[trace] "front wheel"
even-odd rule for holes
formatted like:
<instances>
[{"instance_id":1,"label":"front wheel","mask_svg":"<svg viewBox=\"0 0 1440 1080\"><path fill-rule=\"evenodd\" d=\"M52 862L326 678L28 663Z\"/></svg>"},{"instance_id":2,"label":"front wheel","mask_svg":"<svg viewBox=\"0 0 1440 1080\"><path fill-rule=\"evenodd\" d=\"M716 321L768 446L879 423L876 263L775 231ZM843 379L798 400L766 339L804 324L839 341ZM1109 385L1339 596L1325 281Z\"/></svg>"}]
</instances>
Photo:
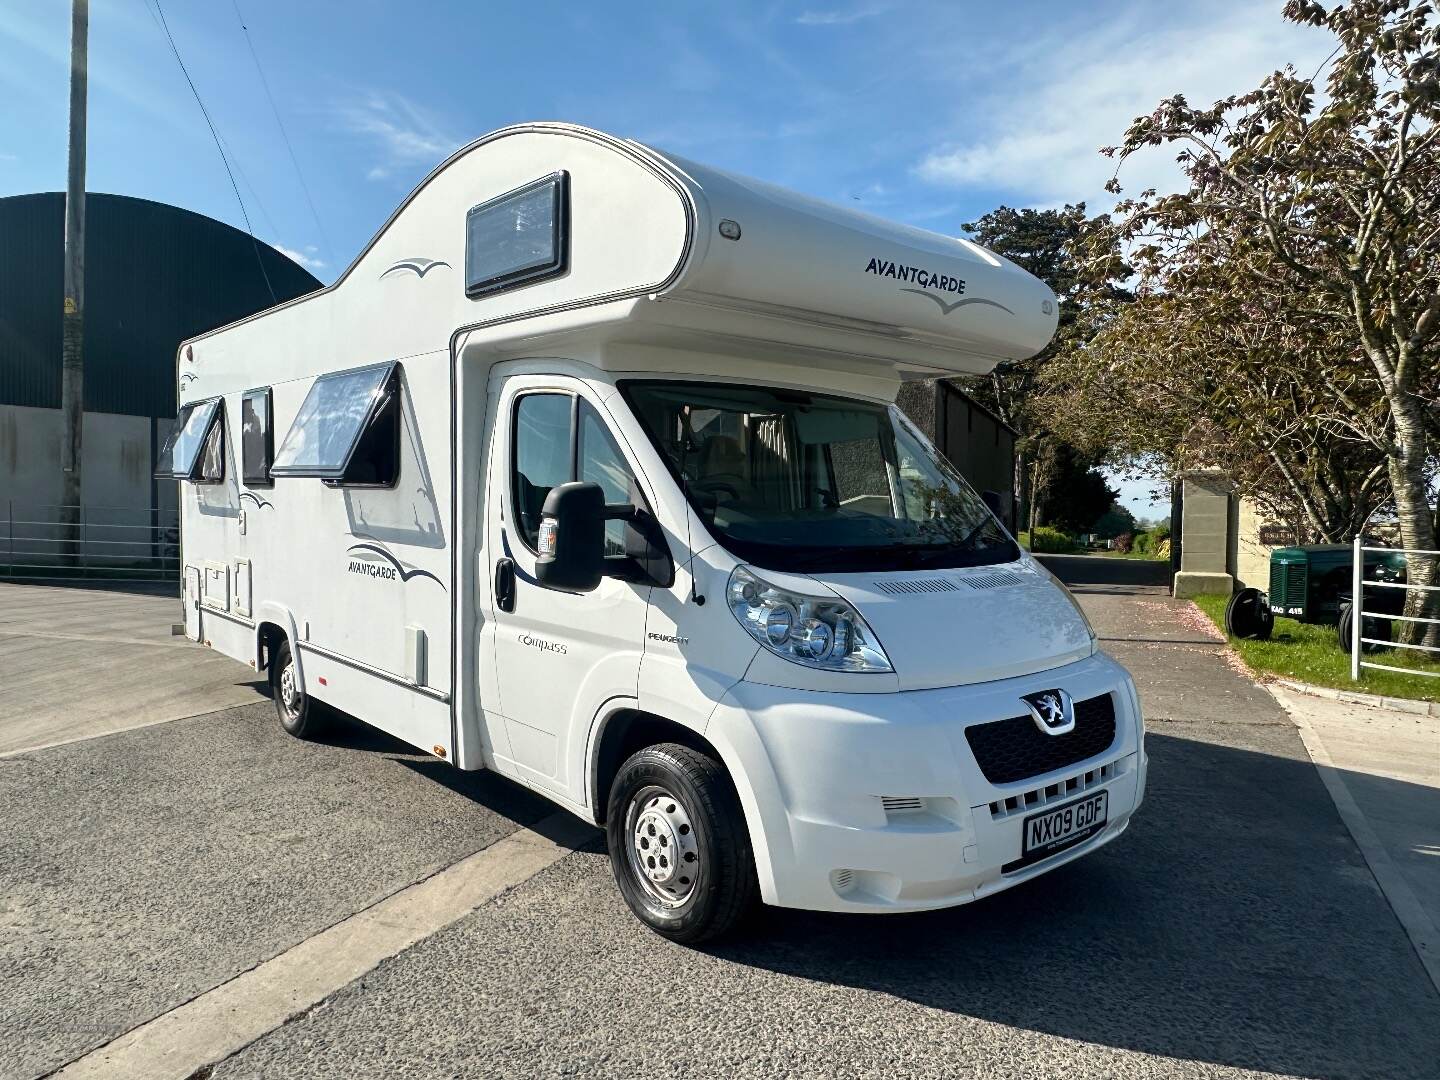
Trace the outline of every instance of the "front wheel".
<instances>
[{"instance_id":1,"label":"front wheel","mask_svg":"<svg viewBox=\"0 0 1440 1080\"><path fill-rule=\"evenodd\" d=\"M615 881L631 910L649 927L668 939L684 944L697 944L730 931L755 904L758 890L751 846L737 795L725 768L708 756L678 744L659 744L638 751L623 764L610 790L606 835Z\"/></svg>"}]
</instances>

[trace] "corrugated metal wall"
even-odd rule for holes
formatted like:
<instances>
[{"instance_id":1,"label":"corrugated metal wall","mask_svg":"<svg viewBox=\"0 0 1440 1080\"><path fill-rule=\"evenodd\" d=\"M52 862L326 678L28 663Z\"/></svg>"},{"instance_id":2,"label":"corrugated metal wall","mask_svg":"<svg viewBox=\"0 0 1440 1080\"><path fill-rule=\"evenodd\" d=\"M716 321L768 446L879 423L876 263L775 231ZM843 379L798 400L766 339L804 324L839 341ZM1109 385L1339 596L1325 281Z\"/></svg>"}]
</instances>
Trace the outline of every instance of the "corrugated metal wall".
<instances>
[{"instance_id":1,"label":"corrugated metal wall","mask_svg":"<svg viewBox=\"0 0 1440 1080\"><path fill-rule=\"evenodd\" d=\"M87 196L87 258L85 292L85 411L161 417L174 416L176 347L180 341L273 305L249 236L221 222L168 205L123 196L92 194ZM0 404L58 408L60 404L64 196L58 192L0 198ZM266 244L258 246L277 299L283 301L321 287L313 275Z\"/></svg>"}]
</instances>

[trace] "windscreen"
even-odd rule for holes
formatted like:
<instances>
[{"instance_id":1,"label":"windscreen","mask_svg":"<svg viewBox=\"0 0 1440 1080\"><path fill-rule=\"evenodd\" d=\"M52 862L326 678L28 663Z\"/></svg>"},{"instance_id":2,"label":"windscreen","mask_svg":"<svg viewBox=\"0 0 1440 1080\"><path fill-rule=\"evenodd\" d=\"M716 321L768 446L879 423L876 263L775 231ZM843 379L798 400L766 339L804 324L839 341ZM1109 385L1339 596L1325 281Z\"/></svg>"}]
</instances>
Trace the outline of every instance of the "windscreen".
<instances>
[{"instance_id":1,"label":"windscreen","mask_svg":"<svg viewBox=\"0 0 1440 1080\"><path fill-rule=\"evenodd\" d=\"M621 386L626 399L717 540L742 559L773 569L812 572L958 567L1013 561L1020 551L982 501L947 461L935 453L898 409L863 401L787 390L711 383L628 381Z\"/></svg>"},{"instance_id":2,"label":"windscreen","mask_svg":"<svg viewBox=\"0 0 1440 1080\"><path fill-rule=\"evenodd\" d=\"M204 441L221 400L216 398L206 401L188 404L182 407L176 419L175 424L158 458L157 477L187 479L192 476Z\"/></svg>"},{"instance_id":3,"label":"windscreen","mask_svg":"<svg viewBox=\"0 0 1440 1080\"><path fill-rule=\"evenodd\" d=\"M275 474L337 476L342 473L368 418L386 392L393 362L322 376L315 380L279 450L270 471Z\"/></svg>"}]
</instances>

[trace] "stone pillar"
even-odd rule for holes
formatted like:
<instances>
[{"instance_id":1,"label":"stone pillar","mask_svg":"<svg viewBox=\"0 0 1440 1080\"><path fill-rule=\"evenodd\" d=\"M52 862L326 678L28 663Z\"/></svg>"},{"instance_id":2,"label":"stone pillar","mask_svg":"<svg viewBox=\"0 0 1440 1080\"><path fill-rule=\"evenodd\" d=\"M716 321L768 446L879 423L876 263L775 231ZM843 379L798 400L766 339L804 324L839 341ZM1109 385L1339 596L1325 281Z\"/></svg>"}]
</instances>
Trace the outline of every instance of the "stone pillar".
<instances>
[{"instance_id":1,"label":"stone pillar","mask_svg":"<svg viewBox=\"0 0 1440 1080\"><path fill-rule=\"evenodd\" d=\"M1238 511L1232 483L1227 474L1218 470L1198 470L1182 476L1181 566L1174 577L1173 592L1176 597L1185 598L1207 594L1230 595L1234 589Z\"/></svg>"}]
</instances>

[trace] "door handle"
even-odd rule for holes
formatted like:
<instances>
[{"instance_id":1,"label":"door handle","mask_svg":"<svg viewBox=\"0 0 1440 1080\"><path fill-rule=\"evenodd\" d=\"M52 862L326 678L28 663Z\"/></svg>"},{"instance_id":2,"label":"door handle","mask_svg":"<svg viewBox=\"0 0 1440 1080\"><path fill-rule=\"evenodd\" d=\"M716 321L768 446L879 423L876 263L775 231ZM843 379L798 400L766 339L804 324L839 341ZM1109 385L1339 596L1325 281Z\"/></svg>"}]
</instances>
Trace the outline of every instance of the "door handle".
<instances>
[{"instance_id":1,"label":"door handle","mask_svg":"<svg viewBox=\"0 0 1440 1080\"><path fill-rule=\"evenodd\" d=\"M513 612L515 607L516 579L513 559L507 557L497 560L495 567L494 584L495 601L498 608L506 612Z\"/></svg>"}]
</instances>

